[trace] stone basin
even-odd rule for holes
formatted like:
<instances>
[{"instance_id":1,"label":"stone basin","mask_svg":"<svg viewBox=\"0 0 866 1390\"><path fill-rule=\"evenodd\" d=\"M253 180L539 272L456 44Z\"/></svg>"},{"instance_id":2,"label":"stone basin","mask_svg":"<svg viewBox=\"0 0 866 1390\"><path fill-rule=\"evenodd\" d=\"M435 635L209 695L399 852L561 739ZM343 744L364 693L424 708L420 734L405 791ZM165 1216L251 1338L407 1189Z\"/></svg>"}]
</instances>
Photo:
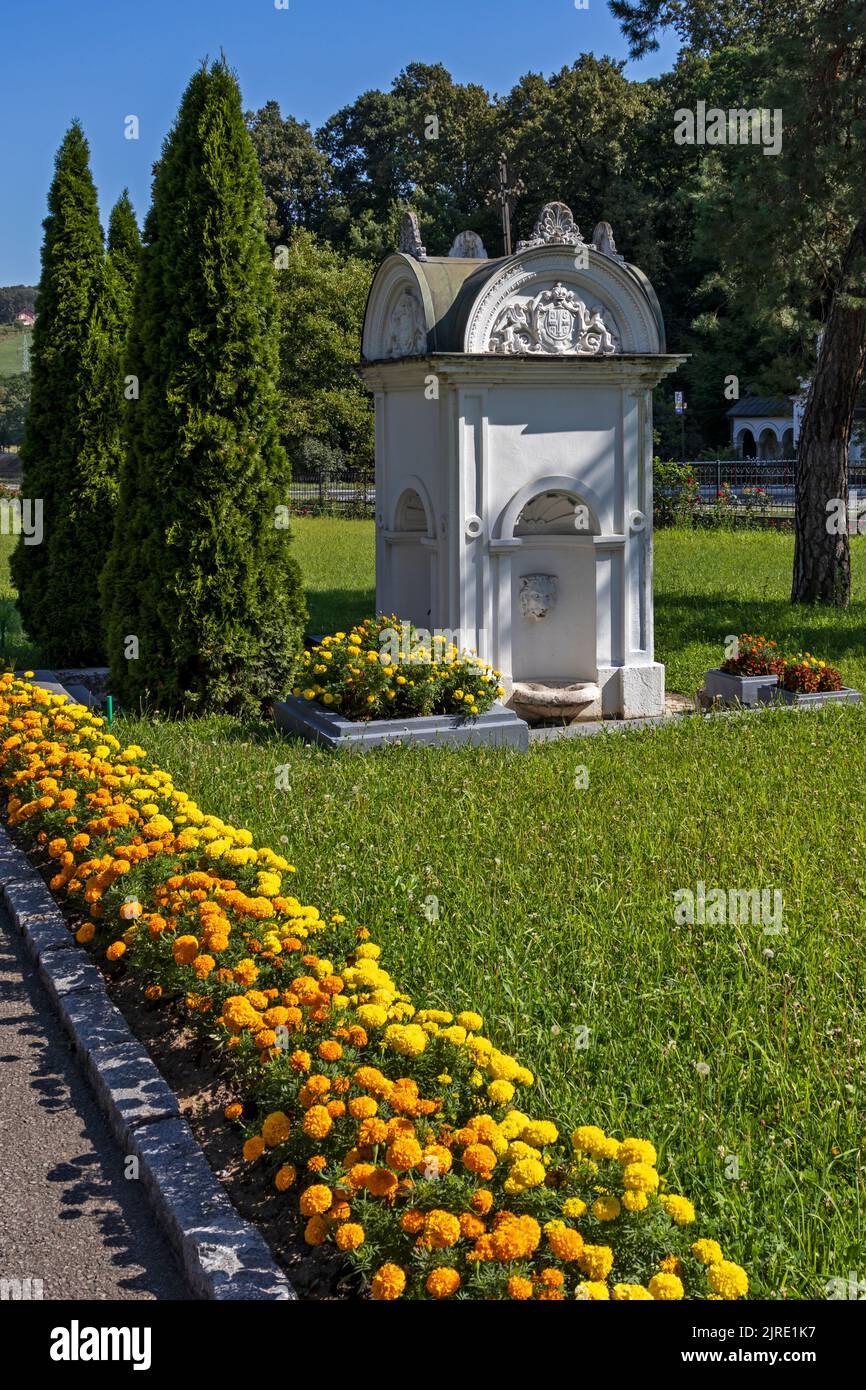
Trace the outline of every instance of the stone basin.
<instances>
[{"instance_id":1,"label":"stone basin","mask_svg":"<svg viewBox=\"0 0 866 1390\"><path fill-rule=\"evenodd\" d=\"M573 720L579 718L599 718L601 713L601 689L596 683L585 681L516 681L513 685L509 703L519 717L532 724L554 719Z\"/></svg>"}]
</instances>

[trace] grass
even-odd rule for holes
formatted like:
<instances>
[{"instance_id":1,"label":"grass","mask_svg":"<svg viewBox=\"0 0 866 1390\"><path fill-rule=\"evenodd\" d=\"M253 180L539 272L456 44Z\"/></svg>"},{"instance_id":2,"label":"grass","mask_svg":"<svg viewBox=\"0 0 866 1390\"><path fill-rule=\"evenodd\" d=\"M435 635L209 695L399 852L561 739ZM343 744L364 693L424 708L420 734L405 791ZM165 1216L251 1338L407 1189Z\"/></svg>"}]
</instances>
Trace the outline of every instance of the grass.
<instances>
[{"instance_id":1,"label":"grass","mask_svg":"<svg viewBox=\"0 0 866 1390\"><path fill-rule=\"evenodd\" d=\"M692 695L702 683L704 671L721 660L726 635L739 632L765 633L787 651L808 650L840 666L847 684L866 690L866 537L852 539L852 571L855 600L847 612L832 609L792 607L789 602L794 537L770 532L721 532L665 530L655 536L655 610L657 659L665 663L668 690ZM296 551L306 580L311 632L329 633L373 612L375 604L374 522L300 517L293 522Z\"/></svg>"},{"instance_id":2,"label":"grass","mask_svg":"<svg viewBox=\"0 0 866 1390\"><path fill-rule=\"evenodd\" d=\"M290 856L299 868L294 892L326 911L339 910L371 928L395 974L421 1004L480 1007L492 1035L535 1069L539 1105L567 1123L596 1122L617 1133L651 1136L674 1186L698 1202L702 1233L716 1235L749 1269L755 1293L771 1297L822 1297L827 1282L862 1263L862 1104L864 854L866 839L862 814L864 711L851 707L806 714L782 711L534 747L525 755L496 750L390 749L374 755L337 756L275 738L271 730L222 719L178 723L123 720L119 736L142 743L197 801ZM709 886L781 889L784 932L767 936L761 926L676 926L673 893L702 880ZM276 768L288 766L289 791L275 791Z\"/></svg>"},{"instance_id":3,"label":"grass","mask_svg":"<svg viewBox=\"0 0 866 1390\"><path fill-rule=\"evenodd\" d=\"M866 708L681 721L663 729L534 746L524 755L498 750L392 749L369 755L336 756L276 737L271 727L229 720L118 720L119 736L142 743L198 801L294 859L299 896L371 926L395 974L421 1003L481 1008L493 1036L535 1069L539 1104L550 1115L653 1138L673 1185L697 1201L702 1234L719 1236L729 1254L748 1266L754 1293L769 1297L824 1297L827 1280L862 1269L864 972L862 934L866 889L863 791ZM657 652L668 668L668 688L692 692L732 631L763 631L794 650L805 647L839 663L849 683L866 687L866 548L853 544L856 602L847 613L788 607L792 538L771 533L660 533L656 539ZM373 523L304 517L296 521L296 548L308 589L311 631L332 631L373 610ZM760 926L676 925L673 894L702 880L710 887L780 889L784 902L783 933L769 936ZM12 540L0 536L0 594L10 592L3 564ZM290 790L275 791L276 768L288 766Z\"/></svg>"},{"instance_id":4,"label":"grass","mask_svg":"<svg viewBox=\"0 0 866 1390\"><path fill-rule=\"evenodd\" d=\"M533 1066L546 1113L653 1138L674 1184L697 1200L703 1226L749 1267L755 1293L771 1297L821 1297L830 1278L846 1278L862 1258L863 967L860 940L866 893L862 796L866 711L851 706L803 716L791 711L683 723L659 730L536 746L523 756L496 750L386 750L375 755L339 757L276 738L271 729L225 719L183 723L123 721L122 735L145 744L199 802L294 857L301 896L370 925L406 987L429 1004L481 1007L495 1037ZM811 649L839 662L850 684L866 684L865 604L860 597L847 613L789 608L792 537L760 533L661 533L656 542L657 647L672 689L694 691L731 631L765 631L786 647ZM320 518L296 521L297 551L307 583L312 630L341 628L373 609L373 524ZM673 894L701 880L711 887L781 890L784 930L771 936L759 925L677 926ZM855 593L866 591L866 547L854 542ZM274 791L276 767L289 766L290 791Z\"/></svg>"},{"instance_id":5,"label":"grass","mask_svg":"<svg viewBox=\"0 0 866 1390\"><path fill-rule=\"evenodd\" d=\"M20 328L11 325L0 325L0 377L16 375L21 373L23 369L22 360L22 341L25 335ZM26 334L32 338L32 330L27 329Z\"/></svg>"}]
</instances>

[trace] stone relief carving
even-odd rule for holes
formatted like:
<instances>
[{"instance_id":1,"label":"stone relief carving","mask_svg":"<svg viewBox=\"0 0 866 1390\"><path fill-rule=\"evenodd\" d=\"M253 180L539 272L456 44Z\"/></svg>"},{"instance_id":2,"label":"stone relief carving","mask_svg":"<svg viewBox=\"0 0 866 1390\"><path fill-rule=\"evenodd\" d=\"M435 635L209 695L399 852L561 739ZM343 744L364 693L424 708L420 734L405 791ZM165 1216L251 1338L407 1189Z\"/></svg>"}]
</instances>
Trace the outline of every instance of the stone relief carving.
<instances>
[{"instance_id":1,"label":"stone relief carving","mask_svg":"<svg viewBox=\"0 0 866 1390\"><path fill-rule=\"evenodd\" d=\"M549 203L543 207L535 224L531 238L517 242L517 252L545 245L582 245L584 241L575 222L571 211L566 204L557 201Z\"/></svg>"},{"instance_id":2,"label":"stone relief carving","mask_svg":"<svg viewBox=\"0 0 866 1390\"><path fill-rule=\"evenodd\" d=\"M530 301L513 300L499 313L491 331L488 350L493 353L510 355L534 353L584 355L608 355L619 350L619 340L614 330L606 323L602 307L598 305L589 307L560 281L550 289L542 291Z\"/></svg>"},{"instance_id":3,"label":"stone relief carving","mask_svg":"<svg viewBox=\"0 0 866 1390\"><path fill-rule=\"evenodd\" d=\"M423 306L418 296L410 288L404 288L400 294L392 310L388 326L386 356L395 358L423 354L427 349L427 333Z\"/></svg>"},{"instance_id":4,"label":"stone relief carving","mask_svg":"<svg viewBox=\"0 0 866 1390\"><path fill-rule=\"evenodd\" d=\"M465 230L458 233L449 252L449 257L474 259L484 260L488 258L486 250L480 236L472 230Z\"/></svg>"},{"instance_id":5,"label":"stone relief carving","mask_svg":"<svg viewBox=\"0 0 866 1390\"><path fill-rule=\"evenodd\" d=\"M595 249L621 264L625 264L625 258L617 252L612 226L608 221L601 221L595 227L592 236L592 243Z\"/></svg>"},{"instance_id":6,"label":"stone relief carving","mask_svg":"<svg viewBox=\"0 0 866 1390\"><path fill-rule=\"evenodd\" d=\"M421 240L420 228L417 214L413 211L408 210L402 215L399 242L399 251L409 255L418 260L423 261L427 259L426 249Z\"/></svg>"},{"instance_id":7,"label":"stone relief carving","mask_svg":"<svg viewBox=\"0 0 866 1390\"><path fill-rule=\"evenodd\" d=\"M555 575L537 573L521 576L520 580L519 603L522 616L530 621L543 621L549 614L555 605L558 591L558 581Z\"/></svg>"}]
</instances>

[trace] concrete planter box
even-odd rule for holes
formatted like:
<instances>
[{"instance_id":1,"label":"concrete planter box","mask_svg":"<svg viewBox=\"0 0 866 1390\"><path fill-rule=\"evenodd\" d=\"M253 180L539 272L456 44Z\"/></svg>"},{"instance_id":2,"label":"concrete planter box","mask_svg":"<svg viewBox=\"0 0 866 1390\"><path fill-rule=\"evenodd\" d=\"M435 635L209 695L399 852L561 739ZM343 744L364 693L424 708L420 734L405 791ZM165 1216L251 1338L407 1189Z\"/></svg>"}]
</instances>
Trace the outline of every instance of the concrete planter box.
<instances>
[{"instance_id":1,"label":"concrete planter box","mask_svg":"<svg viewBox=\"0 0 866 1390\"><path fill-rule=\"evenodd\" d=\"M497 704L485 713L469 718L447 715L421 716L389 720L351 721L315 702L290 696L274 704L274 719L281 732L300 736L306 741L337 749L366 750L395 742L445 745L452 746L461 744L509 746L522 751L528 748L529 734L528 725L511 710Z\"/></svg>"},{"instance_id":2,"label":"concrete planter box","mask_svg":"<svg viewBox=\"0 0 866 1390\"><path fill-rule=\"evenodd\" d=\"M790 691L780 687L776 693L781 702L799 707L810 708L828 704L859 703L862 698L861 692L851 688L844 688L838 691L830 691L809 693Z\"/></svg>"},{"instance_id":3,"label":"concrete planter box","mask_svg":"<svg viewBox=\"0 0 866 1390\"><path fill-rule=\"evenodd\" d=\"M725 672L718 668L714 668L705 672L704 685L705 694L710 698L720 697L723 703L732 704L737 703L746 707L770 703L778 692L778 676L769 674L752 676L742 676Z\"/></svg>"}]
</instances>

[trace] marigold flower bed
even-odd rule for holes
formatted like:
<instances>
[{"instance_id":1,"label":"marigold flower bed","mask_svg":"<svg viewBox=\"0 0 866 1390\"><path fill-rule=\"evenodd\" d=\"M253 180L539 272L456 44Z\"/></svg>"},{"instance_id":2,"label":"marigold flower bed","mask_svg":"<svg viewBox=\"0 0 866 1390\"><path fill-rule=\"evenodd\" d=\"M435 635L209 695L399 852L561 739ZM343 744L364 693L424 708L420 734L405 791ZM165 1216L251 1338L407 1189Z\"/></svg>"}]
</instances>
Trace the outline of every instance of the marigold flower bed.
<instances>
[{"instance_id":1,"label":"marigold flower bed","mask_svg":"<svg viewBox=\"0 0 866 1390\"><path fill-rule=\"evenodd\" d=\"M238 1097L225 1114L245 1134L244 1158L267 1168L277 1190L298 1203L310 1246L331 1242L367 1277L372 1297L634 1300L735 1299L748 1293L747 1275L712 1239L693 1239L693 1203L668 1189L651 1142L637 1138L615 1139L593 1124L554 1122L535 1113L532 1074L485 1036L480 1014L418 1008L389 975L368 930L335 913L328 920L286 891L293 867L268 848L254 848L250 833L203 813L138 746L122 747L98 716L8 674L0 680L0 774L8 793L7 822L57 864L49 885L77 914L76 940L131 968L151 1001L178 997L234 1083Z\"/></svg>"}]
</instances>

